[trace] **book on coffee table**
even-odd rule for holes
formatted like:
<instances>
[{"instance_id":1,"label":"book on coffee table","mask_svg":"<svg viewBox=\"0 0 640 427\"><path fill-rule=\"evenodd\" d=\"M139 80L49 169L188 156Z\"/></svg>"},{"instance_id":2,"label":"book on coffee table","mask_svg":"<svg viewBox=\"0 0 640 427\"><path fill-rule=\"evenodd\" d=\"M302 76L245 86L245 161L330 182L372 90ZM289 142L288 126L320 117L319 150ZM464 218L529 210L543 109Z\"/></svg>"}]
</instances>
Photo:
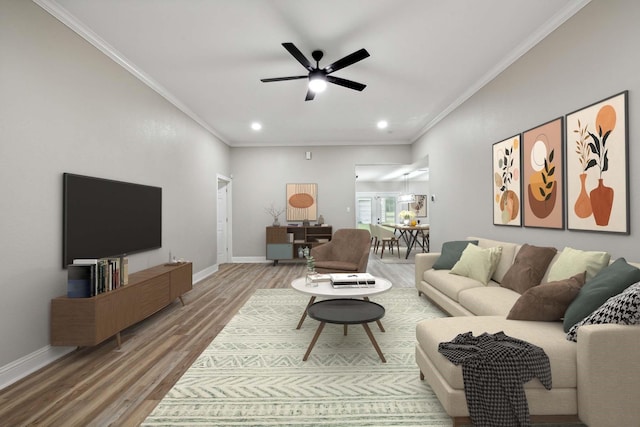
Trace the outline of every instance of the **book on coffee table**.
<instances>
[{"instance_id":1,"label":"book on coffee table","mask_svg":"<svg viewBox=\"0 0 640 427\"><path fill-rule=\"evenodd\" d=\"M312 274L308 275L308 278L313 282L319 282L330 281L331 279L330 275L328 274L323 274L315 273L317 274Z\"/></svg>"},{"instance_id":2,"label":"book on coffee table","mask_svg":"<svg viewBox=\"0 0 640 427\"><path fill-rule=\"evenodd\" d=\"M334 287L345 286L375 286L375 277L368 273L334 273L329 275L331 278L331 282Z\"/></svg>"}]
</instances>

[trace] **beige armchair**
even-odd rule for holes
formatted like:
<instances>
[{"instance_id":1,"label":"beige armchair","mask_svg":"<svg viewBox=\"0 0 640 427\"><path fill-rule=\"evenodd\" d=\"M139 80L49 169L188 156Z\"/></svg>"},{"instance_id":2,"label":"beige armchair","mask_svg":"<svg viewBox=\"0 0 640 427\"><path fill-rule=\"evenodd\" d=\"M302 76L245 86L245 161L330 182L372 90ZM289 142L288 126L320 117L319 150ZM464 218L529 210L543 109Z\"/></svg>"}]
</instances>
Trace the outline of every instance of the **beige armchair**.
<instances>
[{"instance_id":1,"label":"beige armchair","mask_svg":"<svg viewBox=\"0 0 640 427\"><path fill-rule=\"evenodd\" d=\"M312 248L311 255L315 260L316 271L320 273L348 273L353 272L362 273L366 272L370 250L371 242L371 235L369 231L364 229L340 229L335 231L331 241Z\"/></svg>"}]
</instances>

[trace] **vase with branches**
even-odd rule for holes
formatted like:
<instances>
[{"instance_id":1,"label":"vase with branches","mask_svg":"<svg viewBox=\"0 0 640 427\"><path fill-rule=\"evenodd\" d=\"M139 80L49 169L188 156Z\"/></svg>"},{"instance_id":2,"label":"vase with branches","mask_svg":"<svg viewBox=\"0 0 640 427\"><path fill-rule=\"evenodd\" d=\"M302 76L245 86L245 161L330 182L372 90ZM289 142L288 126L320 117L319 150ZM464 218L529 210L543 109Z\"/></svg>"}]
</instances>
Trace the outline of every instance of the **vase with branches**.
<instances>
[{"instance_id":1,"label":"vase with branches","mask_svg":"<svg viewBox=\"0 0 640 427\"><path fill-rule=\"evenodd\" d=\"M274 228L276 226L280 226L279 220L279 216L286 210L283 208L275 208L273 204L270 205L272 206L265 208L265 212L272 216L273 220L272 226L273 224Z\"/></svg>"},{"instance_id":2,"label":"vase with branches","mask_svg":"<svg viewBox=\"0 0 640 427\"><path fill-rule=\"evenodd\" d=\"M581 167L581 172L579 176L581 184L581 188L575 203L574 206L574 213L580 218L588 218L592 213L591 201L588 194L586 191L586 172L588 168L594 166L588 166L590 162L590 150L588 141L589 135L588 127L585 123L584 127L578 118L578 129L574 129L573 132L577 135L575 151L578 156L578 160Z\"/></svg>"}]
</instances>

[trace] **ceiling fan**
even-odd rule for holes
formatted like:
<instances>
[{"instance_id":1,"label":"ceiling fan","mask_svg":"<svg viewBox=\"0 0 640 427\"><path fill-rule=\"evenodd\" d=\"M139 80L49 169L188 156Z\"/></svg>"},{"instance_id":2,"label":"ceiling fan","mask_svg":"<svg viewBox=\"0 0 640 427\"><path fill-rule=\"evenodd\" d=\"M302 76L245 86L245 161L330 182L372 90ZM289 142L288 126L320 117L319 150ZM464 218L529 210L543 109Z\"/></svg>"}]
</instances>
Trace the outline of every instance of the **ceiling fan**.
<instances>
[{"instance_id":1,"label":"ceiling fan","mask_svg":"<svg viewBox=\"0 0 640 427\"><path fill-rule=\"evenodd\" d=\"M282 43L283 47L301 64L309 71L308 75L261 79L262 82L271 82L309 78L309 84L306 96L305 101L313 100L316 93L321 92L326 88L327 82L339 85L353 90L362 91L366 86L365 84L329 75L332 73L364 59L371 55L365 49L361 49L344 57L321 69L319 63L323 56L323 52L319 50L312 51L312 57L316 63L315 68L311 63L297 47L292 43Z\"/></svg>"}]
</instances>

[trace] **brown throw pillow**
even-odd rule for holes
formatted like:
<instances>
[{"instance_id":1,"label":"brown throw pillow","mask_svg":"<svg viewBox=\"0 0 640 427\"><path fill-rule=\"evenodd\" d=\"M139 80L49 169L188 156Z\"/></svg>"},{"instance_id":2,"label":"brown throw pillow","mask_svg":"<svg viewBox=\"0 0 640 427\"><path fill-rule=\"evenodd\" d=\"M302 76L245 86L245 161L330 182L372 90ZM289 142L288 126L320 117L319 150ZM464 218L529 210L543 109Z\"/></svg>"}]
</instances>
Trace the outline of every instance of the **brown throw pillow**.
<instances>
[{"instance_id":1,"label":"brown throw pillow","mask_svg":"<svg viewBox=\"0 0 640 427\"><path fill-rule=\"evenodd\" d=\"M521 294L525 293L529 289L534 286L539 285L549 265L558 250L552 247L539 247L527 244L523 244L516 257L513 264L504 276L500 286L516 291Z\"/></svg>"},{"instance_id":2,"label":"brown throw pillow","mask_svg":"<svg viewBox=\"0 0 640 427\"><path fill-rule=\"evenodd\" d=\"M567 308L578 294L585 281L586 271L565 280L545 283L533 287L523 294L516 302L507 316L507 319L516 320L545 321L560 321L564 315Z\"/></svg>"}]
</instances>

